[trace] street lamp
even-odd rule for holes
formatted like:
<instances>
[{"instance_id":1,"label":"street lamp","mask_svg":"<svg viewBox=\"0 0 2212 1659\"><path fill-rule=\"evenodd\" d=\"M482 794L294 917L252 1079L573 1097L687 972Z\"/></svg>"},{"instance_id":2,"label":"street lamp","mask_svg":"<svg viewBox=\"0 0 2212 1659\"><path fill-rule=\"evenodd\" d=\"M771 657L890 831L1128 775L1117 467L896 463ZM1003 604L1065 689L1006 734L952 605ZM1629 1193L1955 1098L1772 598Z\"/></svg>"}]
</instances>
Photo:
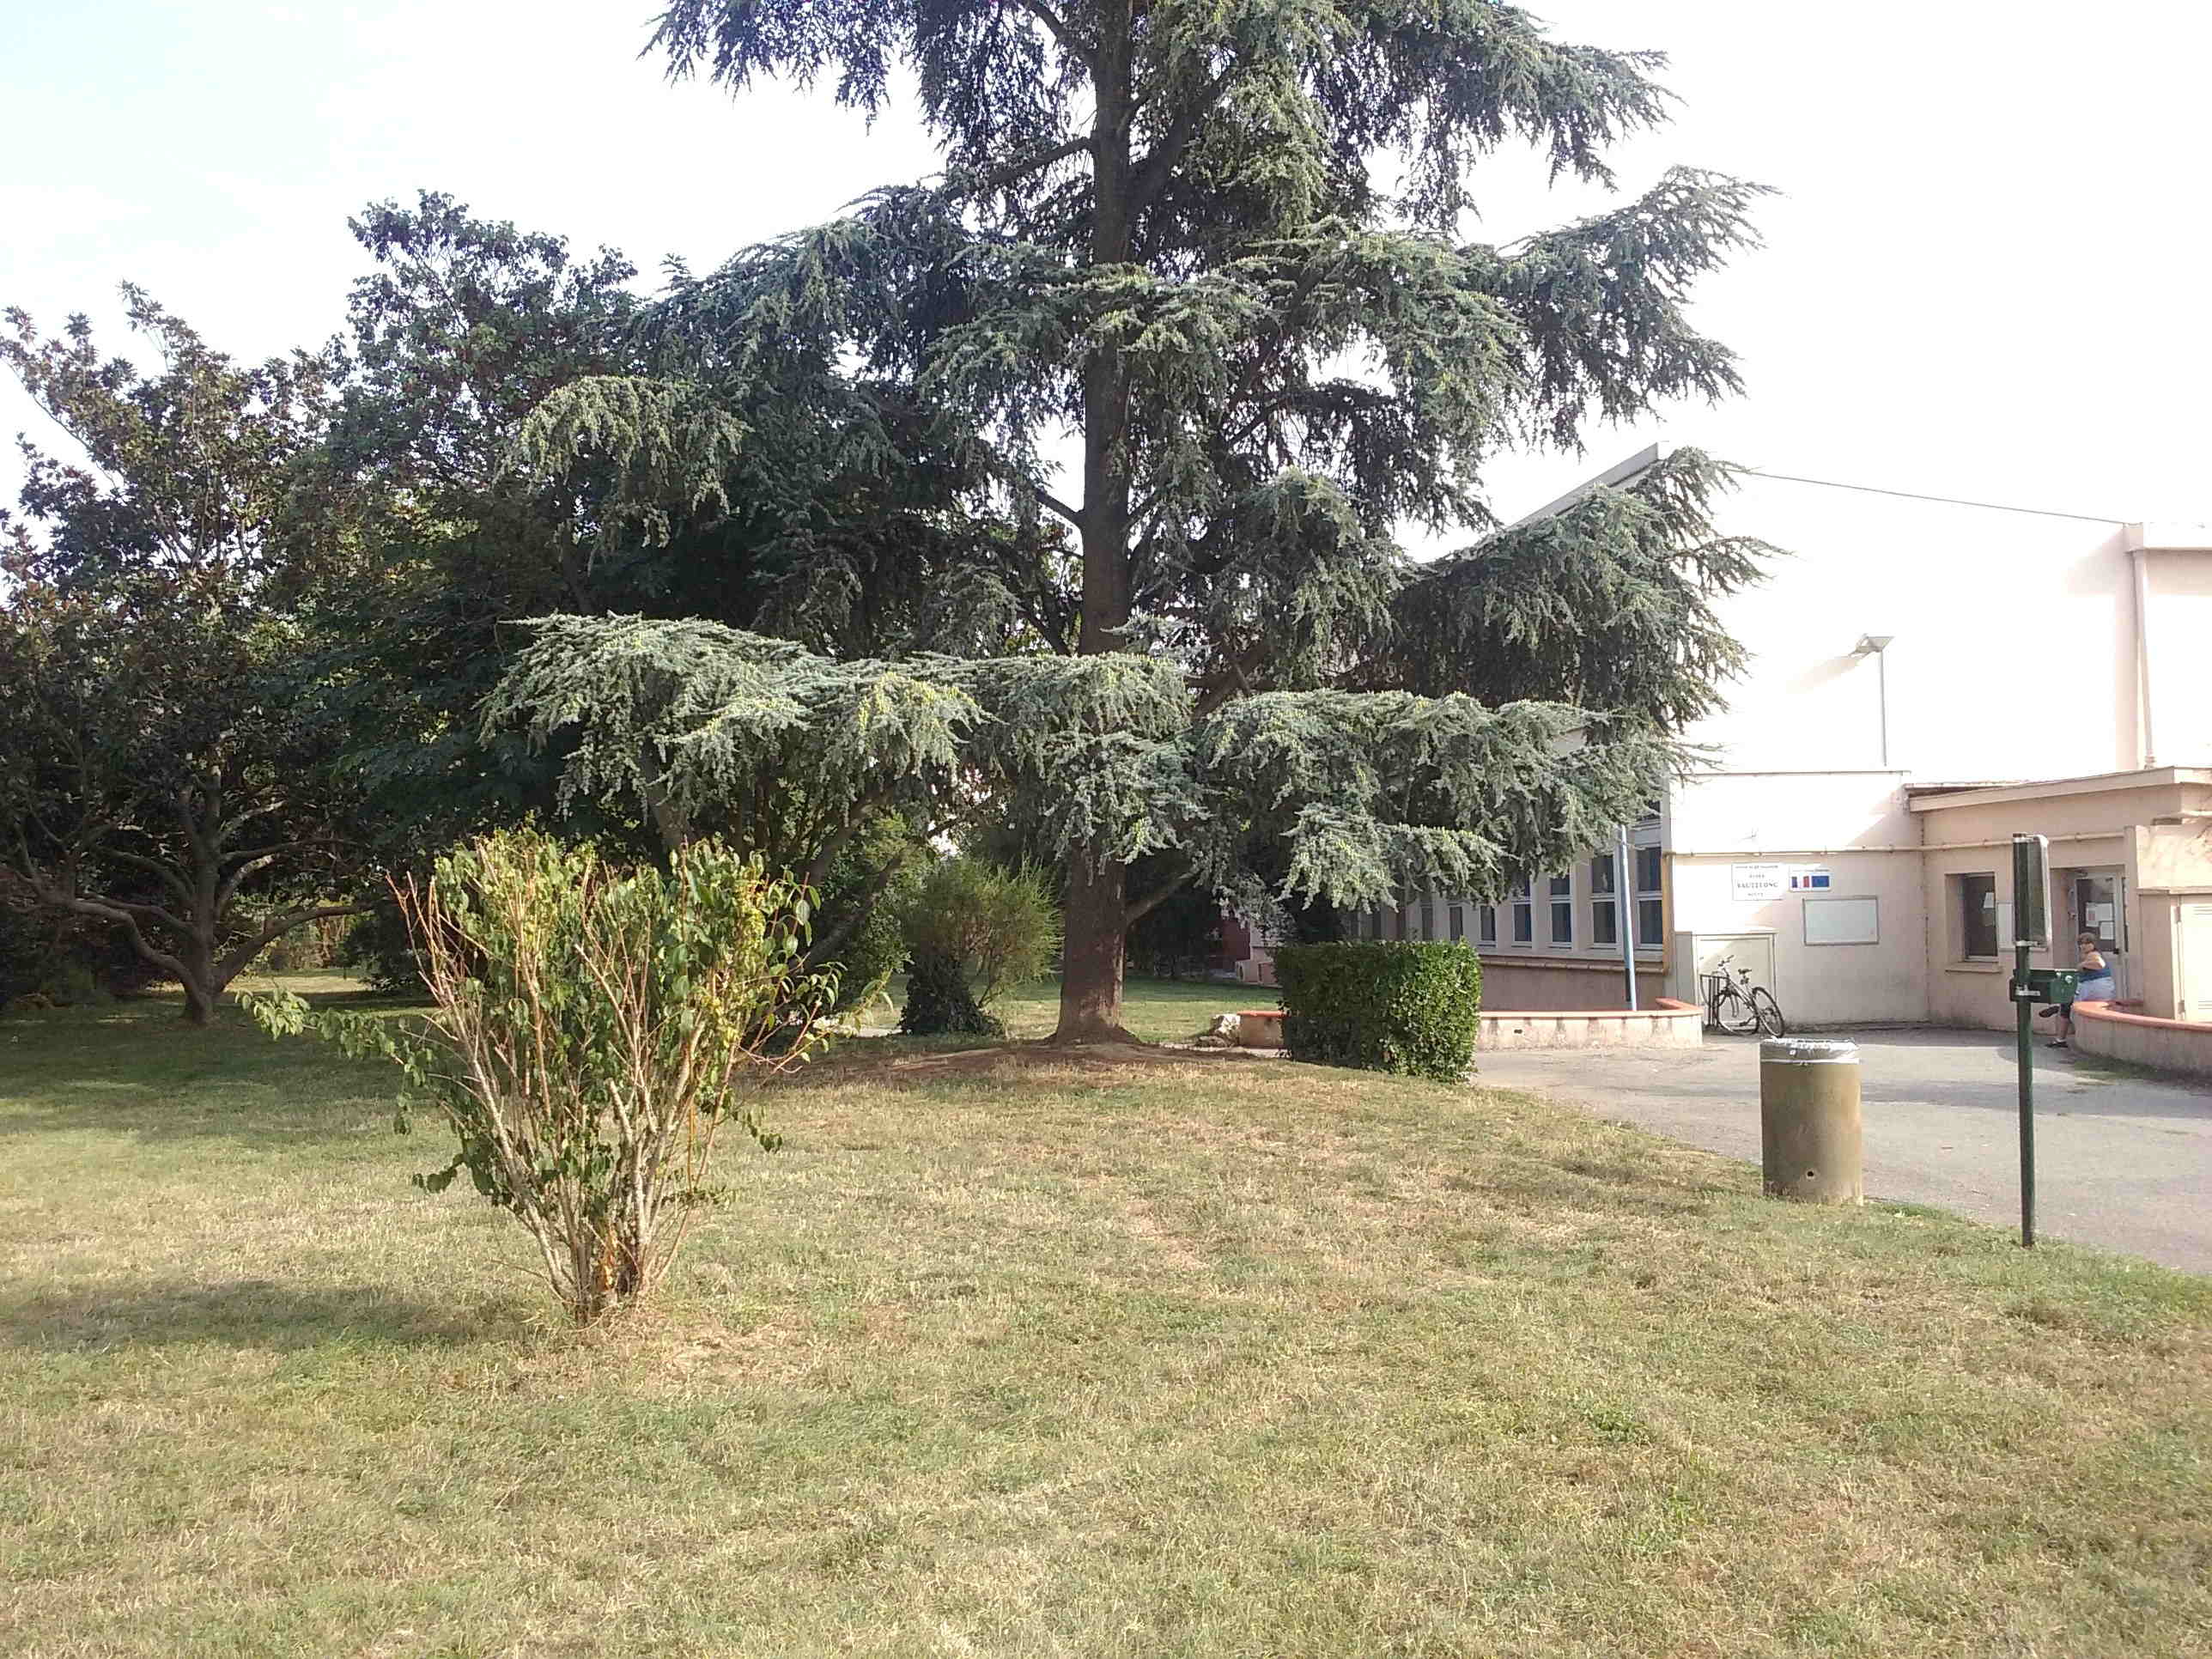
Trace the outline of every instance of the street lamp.
<instances>
[{"instance_id":1,"label":"street lamp","mask_svg":"<svg viewBox=\"0 0 2212 1659\"><path fill-rule=\"evenodd\" d=\"M1872 655L1877 660L1881 759L1881 766L1887 770L1889 764L1887 736L1886 667L1886 652L1894 635L1862 635L1851 654L1854 659Z\"/></svg>"}]
</instances>

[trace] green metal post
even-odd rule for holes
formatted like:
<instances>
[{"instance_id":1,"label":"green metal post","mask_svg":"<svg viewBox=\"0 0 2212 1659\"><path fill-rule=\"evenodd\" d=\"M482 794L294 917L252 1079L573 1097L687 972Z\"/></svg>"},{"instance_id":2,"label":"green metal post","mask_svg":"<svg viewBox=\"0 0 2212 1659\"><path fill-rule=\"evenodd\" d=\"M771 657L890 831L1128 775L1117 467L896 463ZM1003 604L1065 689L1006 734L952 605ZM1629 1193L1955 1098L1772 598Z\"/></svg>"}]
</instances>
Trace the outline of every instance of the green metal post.
<instances>
[{"instance_id":1,"label":"green metal post","mask_svg":"<svg viewBox=\"0 0 2212 1659\"><path fill-rule=\"evenodd\" d=\"M2033 1096L2032 1042L2032 1010L2028 994L2030 945L2016 943L2016 962L2013 988L2016 1008L2021 1184L2021 1244L2027 1248L2033 1247L2035 1190Z\"/></svg>"},{"instance_id":2,"label":"green metal post","mask_svg":"<svg viewBox=\"0 0 2212 1659\"><path fill-rule=\"evenodd\" d=\"M2032 1020L2029 959L2032 949L2051 944L2048 897L2048 840L2043 835L2015 833L2013 836L2013 933L2016 958L2012 989L2016 1012L2019 1086L2021 1241L2023 1248L2033 1247L2035 1191Z\"/></svg>"}]
</instances>

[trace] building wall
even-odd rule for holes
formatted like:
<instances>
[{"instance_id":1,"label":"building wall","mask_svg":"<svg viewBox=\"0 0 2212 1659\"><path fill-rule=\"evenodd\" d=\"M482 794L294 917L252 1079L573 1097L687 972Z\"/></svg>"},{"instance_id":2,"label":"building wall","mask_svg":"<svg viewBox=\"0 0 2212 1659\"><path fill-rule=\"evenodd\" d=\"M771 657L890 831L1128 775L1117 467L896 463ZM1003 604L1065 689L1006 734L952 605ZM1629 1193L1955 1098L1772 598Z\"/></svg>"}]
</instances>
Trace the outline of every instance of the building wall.
<instances>
[{"instance_id":1,"label":"building wall","mask_svg":"<svg viewBox=\"0 0 2212 1659\"><path fill-rule=\"evenodd\" d=\"M1770 580L1720 602L1721 620L1753 654L1748 672L1729 688L1729 708L1689 734L1718 746L1717 765L1729 770L1901 768L1923 779L2028 780L2135 768L2134 573L2118 526L1957 506L1746 476L1723 507L1728 528L1776 544L1790 555L1770 566ZM2177 660L2178 683L2161 690L2160 712L2203 680ZM2189 555L2176 555L2170 584L2176 596L2197 584ZM1893 636L1881 659L1851 653L1865 635ZM2024 708L2016 682L2038 675L2051 690ZM1886 673L1889 754L1881 757L1881 693Z\"/></svg>"},{"instance_id":2,"label":"building wall","mask_svg":"<svg viewBox=\"0 0 2212 1659\"><path fill-rule=\"evenodd\" d=\"M2013 1027L2015 1017L2007 987L2014 957L2010 942L2014 896L2009 844L2003 848L1960 848L1928 852L1921 866L1926 928L1927 1018L1935 1024L2002 1030ZM1961 878L1988 876L1992 880L1997 914L1993 930L1994 948L1989 954L1971 957L1963 946L1959 922ZM2031 966L2057 966L2051 950L2032 952Z\"/></svg>"},{"instance_id":3,"label":"building wall","mask_svg":"<svg viewBox=\"0 0 2212 1659\"><path fill-rule=\"evenodd\" d=\"M1768 899L1742 901L1735 896L1736 865L1766 860L1730 856L1674 857L1671 862L1677 935L1771 934L1771 973L1754 968L1753 981L1767 984L1794 1026L1922 1021L1928 1018L1924 914L1917 853L1905 850L1831 854L1816 860L1832 884L1820 893L1787 893ZM1820 943L1807 908L1853 900L1871 901L1876 925L1872 942ZM1677 977L1674 994L1686 998L1699 994L1689 980Z\"/></svg>"},{"instance_id":4,"label":"building wall","mask_svg":"<svg viewBox=\"0 0 2212 1659\"><path fill-rule=\"evenodd\" d=\"M1672 793L1667 821L1668 848L1679 855L1723 852L1757 857L1779 857L1842 849L1919 845L1919 830L1903 790L1905 774L1894 769L1798 769L1701 771L1680 783Z\"/></svg>"},{"instance_id":5,"label":"building wall","mask_svg":"<svg viewBox=\"0 0 2212 1659\"><path fill-rule=\"evenodd\" d=\"M2160 1017L2201 1021L2212 1016L2212 932L2193 920L2212 900L2212 786L2186 792L2184 811L2173 821L2145 824L2135 831L2134 860L2141 888L2139 896L2141 977L2134 991L2145 1012Z\"/></svg>"},{"instance_id":6,"label":"building wall","mask_svg":"<svg viewBox=\"0 0 2212 1659\"><path fill-rule=\"evenodd\" d=\"M2016 830L2052 836L2053 901L2063 929L2069 871L2116 870L2124 879L2124 992L2168 1010L2187 994L2178 975L2171 902L2154 891L2161 880L2212 879L2212 864L2152 820L2195 805L2185 790L2142 790L2142 740L2154 736L2163 765L2191 764L2212 750L2212 651L2184 641L2212 641L2212 536L2166 526L2125 526L1936 503L1747 476L1723 508L1727 527L1784 547L1765 583L1721 602L1719 616L1751 655L1725 710L1687 734L1710 746L1715 767L1676 789L1668 812L1672 994L1698 995L1689 949L1705 934L1763 934L1754 955L1771 950L1772 988L1791 1018L1808 1024L1920 1019L2001 1028L2011 1024L2009 933L1996 960L1967 961L1958 949L1959 877L1988 873L2010 915L2009 836ZM1733 867L1754 861L1826 866L1833 896L1872 898L1878 933L1870 944L1814 944L1802 898L1739 899ZM1927 785L2080 778L2094 774L2136 774L2109 787L2033 787L2017 797L1953 808L1931 806ZM2137 625L2146 617L2153 732L2144 732ZM2138 605L2135 547L2141 547L2148 608ZM1879 656L1855 649L1868 636L1889 636Z\"/></svg>"},{"instance_id":7,"label":"building wall","mask_svg":"<svg viewBox=\"0 0 2212 1659\"><path fill-rule=\"evenodd\" d=\"M1957 878L1969 874L1992 873L2003 915L2011 915L2010 838L2015 832L2050 836L2053 949L2032 957L2036 966L2070 966L2078 957L2065 902L2068 884L2076 872L2116 870L2122 880L2121 993L2155 1017L2174 1018L2191 994L2178 969L2177 894L2212 884L2212 819L2192 816L2212 810L2212 775L2169 771L2068 781L2042 786L1922 797L1913 803L1928 846L1923 866L1929 957L1930 1018L2002 1028L2013 1021L2003 984L2010 960L2008 930L2000 939L1997 967L1961 960L1956 950Z\"/></svg>"},{"instance_id":8,"label":"building wall","mask_svg":"<svg viewBox=\"0 0 2212 1659\"><path fill-rule=\"evenodd\" d=\"M1917 796L1911 804L1914 815L1924 821L1924 842L1930 845L1972 840L2008 841L2014 833L2041 833L2055 839L2071 836L2116 833L2120 826L2180 816L2191 799L2207 793L2180 777L2138 774L2073 779L2015 788ZM2053 861L2059 862L2057 847L2052 848Z\"/></svg>"},{"instance_id":9,"label":"building wall","mask_svg":"<svg viewBox=\"0 0 2212 1659\"><path fill-rule=\"evenodd\" d=\"M1685 734L1705 749L1707 767L1671 790L1662 819L1638 836L1664 847L1663 938L1641 938L1640 983L1680 998L1698 998L1697 942L1720 934L1747 937L1789 1017L1806 1025L1923 1020L2003 1028L2011 1024L2009 931L1994 957L1971 961L1960 950L1960 877L1988 875L2007 919L2011 908L2009 838L2016 830L2051 836L2055 926L2065 929L2064 872L2112 870L2124 878L2123 992L2158 1012L2192 996L2177 915L2186 893L2212 894L2212 787L2145 778L2147 743L2164 767L2212 766L2212 531L2124 525L1944 503L1746 475L1722 507L1724 528L1781 547L1765 582L1715 602L1719 619L1749 653L1745 674L1727 687L1728 707ZM1532 872L1535 937L1518 945L1509 936L1510 904L1489 914L1495 941L1480 939L1481 908L1466 904L1466 936L1484 956L1486 1006L1506 1012L1620 1006L1618 957L1598 946L1590 921L1598 885L1587 860L1569 872L1575 933L1571 945L1549 937L1549 872ZM1736 866L1771 863L1824 868L1826 891L1744 897ZM1820 943L1808 899L1859 902L1819 915L1873 920L1872 939ZM1368 918L1365 936L1421 938L1419 906ZM2028 786L2007 796L1983 789L1931 796L1930 785L1987 786L2011 780ZM1440 939L1454 899L1437 896L1431 926ZM1856 648L1869 635L1889 640L1878 653ZM2058 942L2061 966L2075 960L2071 939Z\"/></svg>"},{"instance_id":10,"label":"building wall","mask_svg":"<svg viewBox=\"0 0 2212 1659\"><path fill-rule=\"evenodd\" d=\"M2152 736L2160 765L2212 766L2212 654L2205 643L2212 641L2212 551L2166 548L2146 555L2145 577L2150 597L2149 663L2154 714ZM2180 539L2183 532L2148 526L2148 533Z\"/></svg>"}]
</instances>

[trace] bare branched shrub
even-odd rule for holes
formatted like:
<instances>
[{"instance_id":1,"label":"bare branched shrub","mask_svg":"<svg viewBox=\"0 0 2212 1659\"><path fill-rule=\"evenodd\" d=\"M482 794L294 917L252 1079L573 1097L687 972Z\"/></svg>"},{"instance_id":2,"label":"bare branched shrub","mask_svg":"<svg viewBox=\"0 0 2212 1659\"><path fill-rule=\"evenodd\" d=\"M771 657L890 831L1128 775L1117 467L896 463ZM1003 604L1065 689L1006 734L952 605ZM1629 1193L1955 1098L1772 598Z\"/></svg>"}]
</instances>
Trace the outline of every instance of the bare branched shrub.
<instances>
[{"instance_id":1,"label":"bare branched shrub","mask_svg":"<svg viewBox=\"0 0 2212 1659\"><path fill-rule=\"evenodd\" d=\"M413 1091L400 1114L425 1104L444 1116L459 1140L453 1162L416 1184L440 1192L465 1170L482 1194L517 1217L537 1243L550 1285L582 1325L647 1294L666 1273L699 1207L726 1195L708 1183L717 1129L732 1120L768 1151L778 1142L759 1118L752 1091L768 1077L805 1060L818 1042L814 1016L835 1001L835 977L802 969L809 907L805 890L708 842L677 852L668 870L622 867L532 831L482 838L441 859L430 883L397 890L436 1009L422 1022L311 1010L289 994L249 998L253 1016L275 1036L311 1030L356 1055L382 1055L401 1066Z\"/></svg>"}]
</instances>

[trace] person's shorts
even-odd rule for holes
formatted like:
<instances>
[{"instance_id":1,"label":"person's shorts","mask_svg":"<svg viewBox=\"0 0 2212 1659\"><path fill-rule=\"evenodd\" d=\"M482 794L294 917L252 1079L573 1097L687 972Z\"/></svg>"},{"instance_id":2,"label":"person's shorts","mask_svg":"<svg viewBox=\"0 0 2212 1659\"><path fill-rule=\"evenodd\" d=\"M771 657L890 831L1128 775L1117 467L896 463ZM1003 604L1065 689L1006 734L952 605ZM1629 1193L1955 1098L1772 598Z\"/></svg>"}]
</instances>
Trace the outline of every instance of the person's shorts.
<instances>
[{"instance_id":1,"label":"person's shorts","mask_svg":"<svg viewBox=\"0 0 2212 1659\"><path fill-rule=\"evenodd\" d=\"M2116 981L2110 975L2078 981L2072 1001L2111 1001L2117 994ZM2066 1006L2072 1006L2070 1000Z\"/></svg>"}]
</instances>

